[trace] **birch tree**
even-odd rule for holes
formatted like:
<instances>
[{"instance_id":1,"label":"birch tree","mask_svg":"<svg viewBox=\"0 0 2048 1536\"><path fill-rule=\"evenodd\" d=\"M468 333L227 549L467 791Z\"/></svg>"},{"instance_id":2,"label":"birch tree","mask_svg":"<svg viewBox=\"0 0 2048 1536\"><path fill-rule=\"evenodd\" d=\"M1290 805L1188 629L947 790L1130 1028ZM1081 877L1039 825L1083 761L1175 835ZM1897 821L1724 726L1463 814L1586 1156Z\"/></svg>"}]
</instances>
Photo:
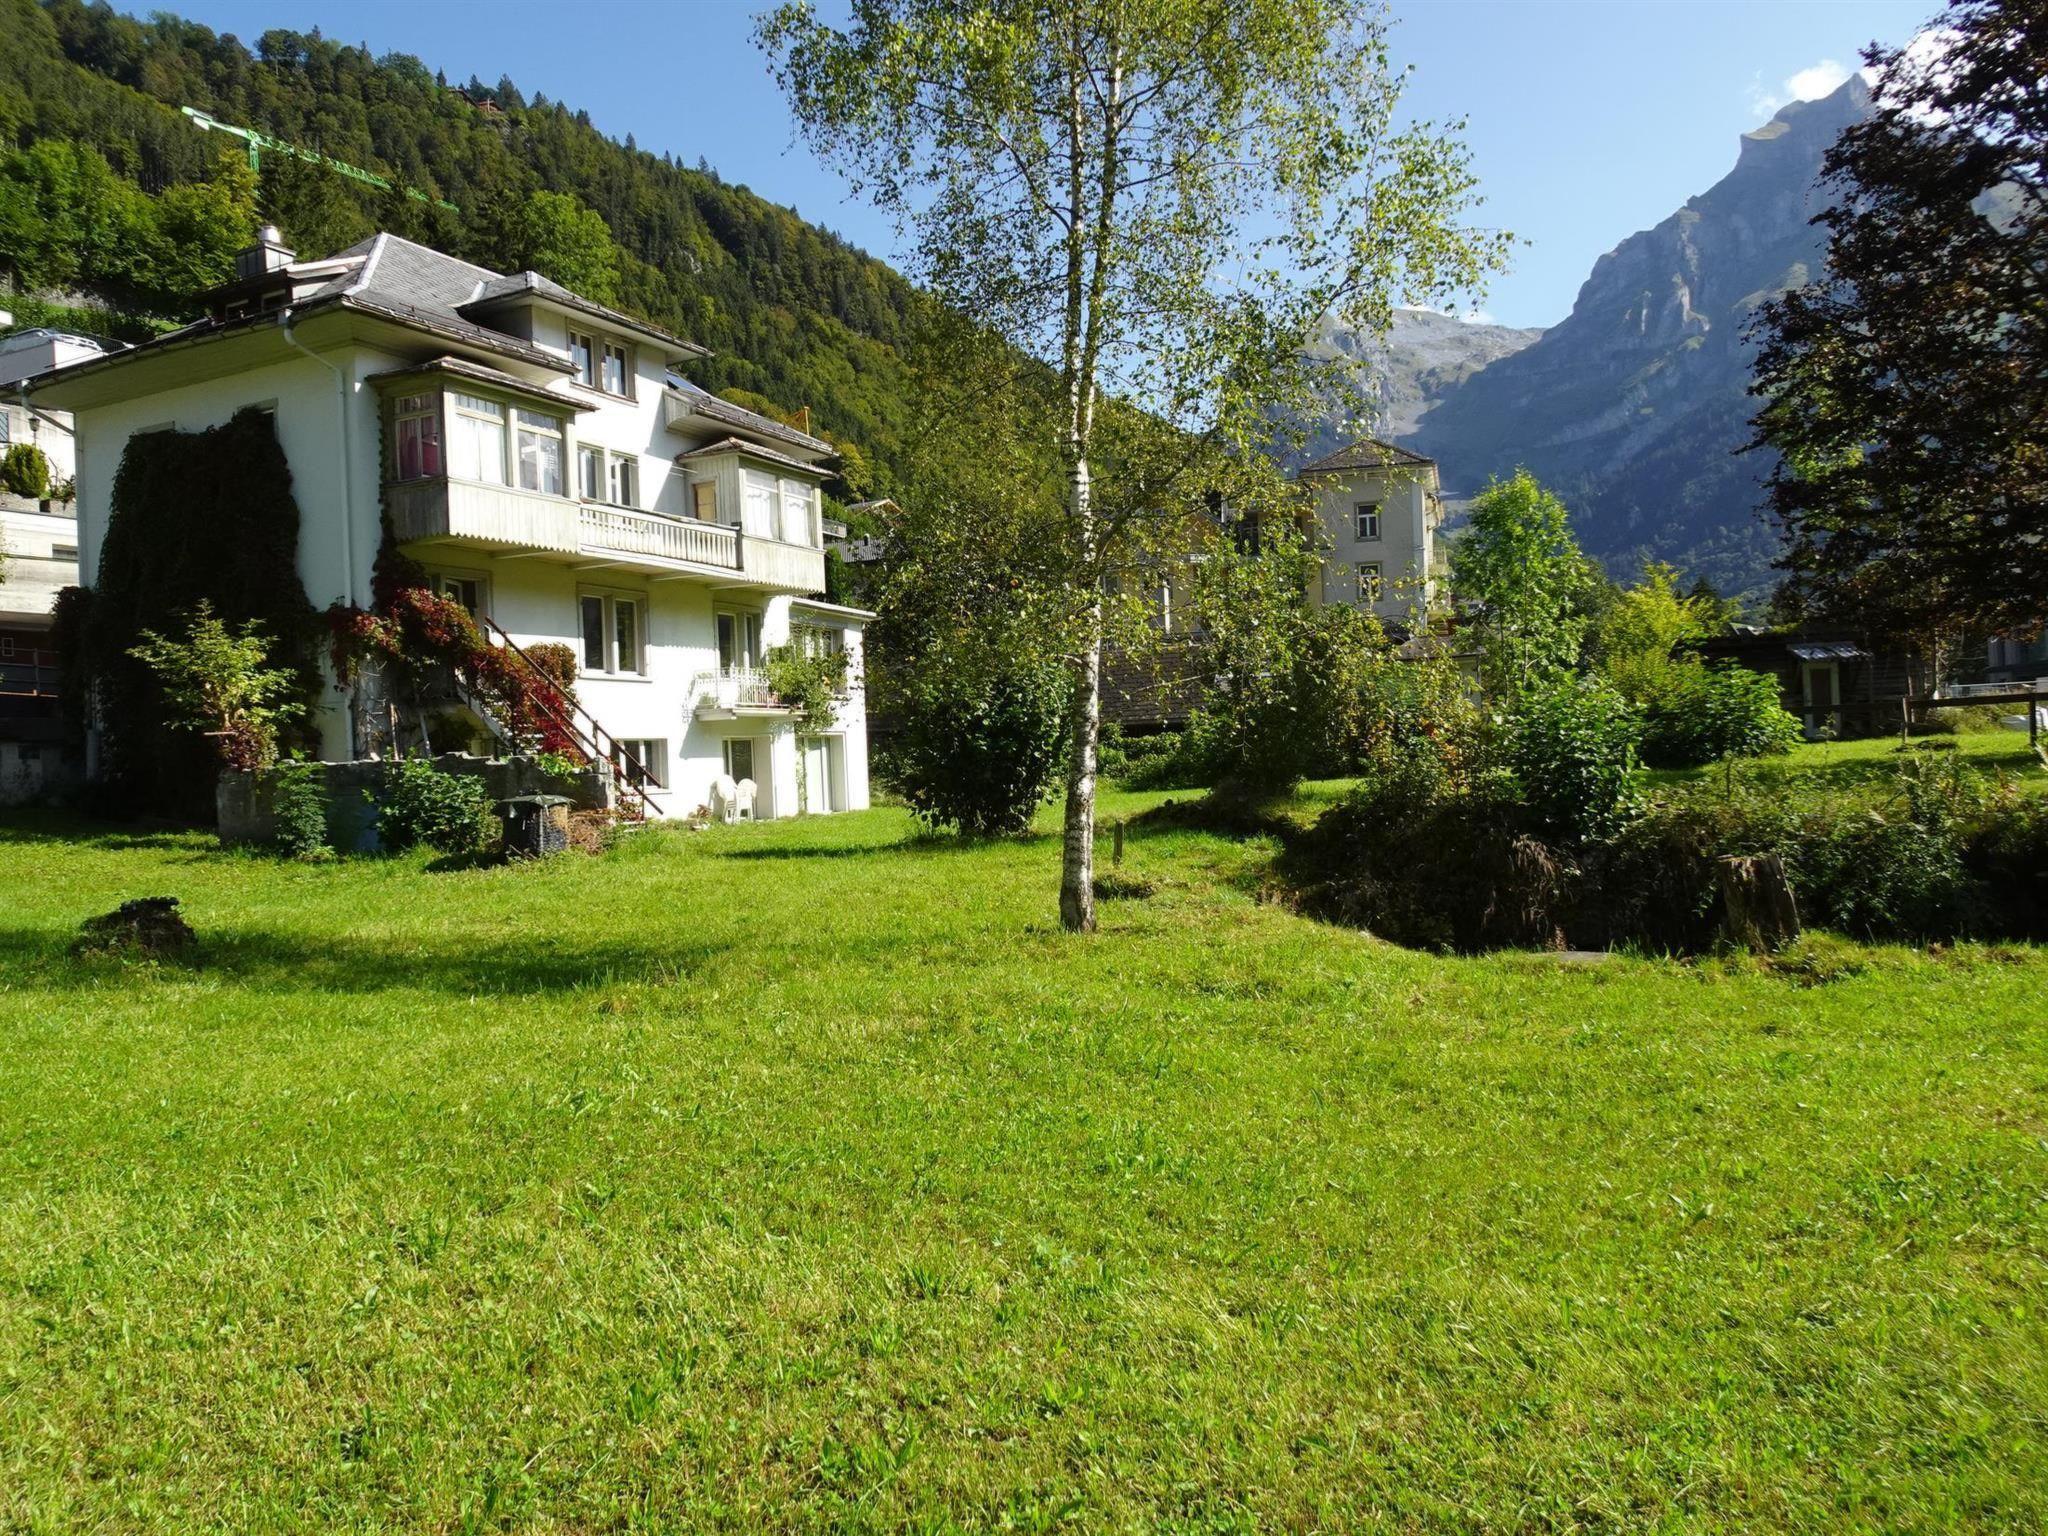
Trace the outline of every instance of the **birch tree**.
<instances>
[{"instance_id":1,"label":"birch tree","mask_svg":"<svg viewBox=\"0 0 2048 1536\"><path fill-rule=\"evenodd\" d=\"M1361 0L857 0L844 26L826 24L806 0L788 0L760 17L757 31L811 145L899 221L915 281L1054 376L1043 430L1062 461L1061 584L1072 623L1058 626L1074 677L1059 914L1068 930L1093 929L1093 838L1106 578L1133 541L1171 538L1174 518L1198 515L1223 463L1250 466L1316 415L1348 380L1307 351L1322 316L1367 333L1386 328L1395 302L1435 303L1476 289L1505 256L1506 236L1467 223L1477 198L1458 127L1402 122L1384 8Z\"/></svg>"}]
</instances>

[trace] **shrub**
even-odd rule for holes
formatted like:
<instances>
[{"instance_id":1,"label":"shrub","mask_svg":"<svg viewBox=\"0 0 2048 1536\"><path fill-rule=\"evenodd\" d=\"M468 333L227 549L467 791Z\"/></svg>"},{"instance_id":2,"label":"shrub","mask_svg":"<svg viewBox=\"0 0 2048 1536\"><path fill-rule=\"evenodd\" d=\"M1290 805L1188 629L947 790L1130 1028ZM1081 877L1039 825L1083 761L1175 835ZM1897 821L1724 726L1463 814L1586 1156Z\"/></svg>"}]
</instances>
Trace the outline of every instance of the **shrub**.
<instances>
[{"instance_id":1,"label":"shrub","mask_svg":"<svg viewBox=\"0 0 2048 1536\"><path fill-rule=\"evenodd\" d=\"M170 639L145 628L129 654L149 667L159 680L169 716L177 728L209 737L223 765L233 769L261 769L275 760L278 729L304 714L304 703L293 697L299 682L292 669L269 666L270 640L255 621L230 629L203 599L190 616L186 639Z\"/></svg>"},{"instance_id":2,"label":"shrub","mask_svg":"<svg viewBox=\"0 0 2048 1536\"><path fill-rule=\"evenodd\" d=\"M892 756L896 786L914 813L930 827L952 826L973 836L1021 833L1049 794L1064 753L1064 733L1071 687L1067 672L1056 664L1029 665L1021 662L993 676L929 675L919 680L914 710L908 715Z\"/></svg>"},{"instance_id":3,"label":"shrub","mask_svg":"<svg viewBox=\"0 0 2048 1536\"><path fill-rule=\"evenodd\" d=\"M489 849L499 837L499 826L483 781L473 776L442 772L426 761L411 758L391 765L378 820L379 837L387 848L400 850L422 844L452 855L477 854Z\"/></svg>"},{"instance_id":4,"label":"shrub","mask_svg":"<svg viewBox=\"0 0 2048 1536\"><path fill-rule=\"evenodd\" d=\"M1567 854L1520 829L1517 808L1499 777L1472 780L1448 770L1444 758L1427 750L1408 750L1290 844L1283 856L1281 870L1299 886L1304 907L1322 917L1365 928L1390 941L1420 948L1473 952L1500 947L1556 947L1561 941L1560 915L1577 871Z\"/></svg>"},{"instance_id":5,"label":"shrub","mask_svg":"<svg viewBox=\"0 0 2048 1536\"><path fill-rule=\"evenodd\" d=\"M289 858L313 858L327 851L329 846L324 771L312 764L295 763L282 766L272 775L273 849Z\"/></svg>"},{"instance_id":6,"label":"shrub","mask_svg":"<svg viewBox=\"0 0 2048 1536\"><path fill-rule=\"evenodd\" d=\"M571 645L555 642L542 642L525 647L525 654L536 670L555 685L565 699L573 699L580 669L580 660L576 649Z\"/></svg>"},{"instance_id":7,"label":"shrub","mask_svg":"<svg viewBox=\"0 0 2048 1536\"><path fill-rule=\"evenodd\" d=\"M0 457L0 488L16 496L32 499L42 499L51 492L48 460L37 445L23 443L10 446Z\"/></svg>"},{"instance_id":8,"label":"shrub","mask_svg":"<svg viewBox=\"0 0 2048 1536\"><path fill-rule=\"evenodd\" d=\"M1744 668L1673 664L1669 687L1645 707L1642 744L1644 761L1659 767L1696 766L1729 758L1774 755L1789 751L1800 738L1799 720L1780 706L1778 682L1768 675Z\"/></svg>"},{"instance_id":9,"label":"shrub","mask_svg":"<svg viewBox=\"0 0 2048 1536\"><path fill-rule=\"evenodd\" d=\"M1507 731L1507 760L1523 802L1541 834L1596 842L1614 836L1640 812L1642 802L1635 745L1639 730L1637 717L1617 690L1597 678L1581 676L1527 691L1521 697Z\"/></svg>"}]
</instances>

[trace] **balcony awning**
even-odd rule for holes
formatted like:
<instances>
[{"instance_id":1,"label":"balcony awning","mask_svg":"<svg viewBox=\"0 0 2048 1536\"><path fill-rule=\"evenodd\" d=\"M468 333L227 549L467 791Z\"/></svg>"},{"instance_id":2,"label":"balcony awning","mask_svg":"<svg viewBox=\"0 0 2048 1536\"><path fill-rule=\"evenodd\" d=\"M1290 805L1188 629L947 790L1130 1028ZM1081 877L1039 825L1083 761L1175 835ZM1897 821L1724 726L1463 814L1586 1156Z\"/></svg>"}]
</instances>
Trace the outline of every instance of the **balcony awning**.
<instances>
[{"instance_id":1,"label":"balcony awning","mask_svg":"<svg viewBox=\"0 0 2048 1536\"><path fill-rule=\"evenodd\" d=\"M1840 661L1869 660L1871 653L1853 641L1803 641L1789 644L1788 648L1792 655L1801 661Z\"/></svg>"},{"instance_id":2,"label":"balcony awning","mask_svg":"<svg viewBox=\"0 0 2048 1536\"><path fill-rule=\"evenodd\" d=\"M457 357L445 355L430 361L404 368L368 375L365 381L380 388L395 384L418 381L439 376L481 385L545 405L556 412L585 412L597 409L594 405L491 368Z\"/></svg>"}]
</instances>

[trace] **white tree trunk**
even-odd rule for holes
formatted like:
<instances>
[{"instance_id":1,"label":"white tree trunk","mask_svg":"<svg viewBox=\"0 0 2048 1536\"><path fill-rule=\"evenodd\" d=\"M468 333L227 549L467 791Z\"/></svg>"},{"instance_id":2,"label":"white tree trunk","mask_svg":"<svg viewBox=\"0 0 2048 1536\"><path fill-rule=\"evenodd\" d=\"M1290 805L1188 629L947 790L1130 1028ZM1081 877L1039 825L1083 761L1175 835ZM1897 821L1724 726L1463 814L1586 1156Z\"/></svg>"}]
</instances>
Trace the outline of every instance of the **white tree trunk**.
<instances>
[{"instance_id":1,"label":"white tree trunk","mask_svg":"<svg viewBox=\"0 0 2048 1536\"><path fill-rule=\"evenodd\" d=\"M1084 614L1085 633L1074 666L1075 692L1071 707L1068 780L1065 812L1060 909L1062 927L1071 932L1093 932L1096 926L1093 873L1096 780L1100 711L1100 673L1102 642L1102 605L1099 588L1094 585L1094 531L1089 471L1085 458L1077 458L1072 473L1070 505L1081 566L1092 586Z\"/></svg>"}]
</instances>

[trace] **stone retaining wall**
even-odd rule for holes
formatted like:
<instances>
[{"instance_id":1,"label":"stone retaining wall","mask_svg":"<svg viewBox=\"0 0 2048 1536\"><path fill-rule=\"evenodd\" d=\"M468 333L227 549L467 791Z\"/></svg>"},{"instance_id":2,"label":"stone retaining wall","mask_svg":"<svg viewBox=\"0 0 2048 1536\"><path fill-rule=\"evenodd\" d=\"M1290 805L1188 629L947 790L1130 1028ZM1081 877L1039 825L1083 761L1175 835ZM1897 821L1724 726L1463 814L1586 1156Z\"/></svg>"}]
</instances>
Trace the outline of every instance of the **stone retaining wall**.
<instances>
[{"instance_id":1,"label":"stone retaining wall","mask_svg":"<svg viewBox=\"0 0 2048 1536\"><path fill-rule=\"evenodd\" d=\"M613 784L608 766L591 767L566 780L546 773L530 757L486 758L464 753L443 753L430 760L440 771L481 777L493 802L530 794L565 794L578 809L606 809L613 805ZM343 852L376 851L376 811L390 763L381 759L319 763L327 796L329 825L336 848ZM217 826L222 843L262 844L274 835L273 787L278 769L223 772L216 790Z\"/></svg>"}]
</instances>

